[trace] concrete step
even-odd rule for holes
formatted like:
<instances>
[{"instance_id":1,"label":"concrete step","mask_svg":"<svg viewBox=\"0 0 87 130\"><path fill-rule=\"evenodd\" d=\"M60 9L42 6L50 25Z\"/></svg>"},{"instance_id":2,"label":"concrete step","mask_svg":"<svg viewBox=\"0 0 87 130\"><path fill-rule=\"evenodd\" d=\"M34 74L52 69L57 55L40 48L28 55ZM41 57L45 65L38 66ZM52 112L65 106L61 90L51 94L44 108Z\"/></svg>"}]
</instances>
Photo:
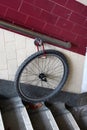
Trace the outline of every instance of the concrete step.
<instances>
[{"instance_id":1,"label":"concrete step","mask_svg":"<svg viewBox=\"0 0 87 130\"><path fill-rule=\"evenodd\" d=\"M28 110L29 116L34 128L34 130L59 130L58 125L57 125L55 120L50 110L44 105L42 107L35 110L30 110L32 109Z\"/></svg>"},{"instance_id":2,"label":"concrete step","mask_svg":"<svg viewBox=\"0 0 87 130\"><path fill-rule=\"evenodd\" d=\"M26 108L19 97L15 97L13 98L0 100L0 130L87 130L87 105L82 106L78 107L73 107L73 108L66 106L65 108L65 104L61 102L51 103L47 103L43 104L40 108L36 109L26 109Z\"/></svg>"},{"instance_id":3,"label":"concrete step","mask_svg":"<svg viewBox=\"0 0 87 130\"><path fill-rule=\"evenodd\" d=\"M79 126L81 129L82 130L87 130L87 105L83 105L85 106L74 107L72 108L67 106L67 108L72 114L74 118L77 122Z\"/></svg>"},{"instance_id":4,"label":"concrete step","mask_svg":"<svg viewBox=\"0 0 87 130\"><path fill-rule=\"evenodd\" d=\"M64 103L60 102L56 102L58 103L54 103L52 104L46 103L46 105L51 111L54 117L57 124L58 125L60 130L80 130L80 129L74 118L70 112L66 109Z\"/></svg>"},{"instance_id":5,"label":"concrete step","mask_svg":"<svg viewBox=\"0 0 87 130\"><path fill-rule=\"evenodd\" d=\"M5 130L4 127L3 120L2 119L1 110L0 113L0 130Z\"/></svg>"},{"instance_id":6,"label":"concrete step","mask_svg":"<svg viewBox=\"0 0 87 130\"><path fill-rule=\"evenodd\" d=\"M17 98L12 98L8 100L0 100L0 106L2 114L2 118L3 120L2 129L0 129L0 130L4 130L4 128L5 126L5 128L7 130L33 130L33 128L29 117L25 107L24 106L20 98L16 97ZM3 123L4 125L4 127L3 127Z\"/></svg>"}]
</instances>

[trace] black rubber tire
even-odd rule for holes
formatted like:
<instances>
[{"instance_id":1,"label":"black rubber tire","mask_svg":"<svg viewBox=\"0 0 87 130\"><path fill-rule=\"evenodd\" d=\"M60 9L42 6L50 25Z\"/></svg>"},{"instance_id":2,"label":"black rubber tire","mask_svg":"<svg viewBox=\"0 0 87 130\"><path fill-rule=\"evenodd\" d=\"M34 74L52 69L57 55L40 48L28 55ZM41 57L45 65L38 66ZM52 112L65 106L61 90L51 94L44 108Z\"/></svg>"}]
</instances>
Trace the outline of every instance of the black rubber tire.
<instances>
[{"instance_id":1,"label":"black rubber tire","mask_svg":"<svg viewBox=\"0 0 87 130\"><path fill-rule=\"evenodd\" d=\"M45 97L37 99L32 99L34 98L30 99L32 98L27 98L23 95L22 94L20 90L19 82L20 76L23 70L27 65L28 64L37 57L38 57L44 54L44 52L42 51L37 52L33 54L24 61L19 67L17 71L15 76L14 85L17 89L19 95L22 99L22 100L33 103L42 102L48 100L50 98L62 89L67 79L69 71L69 68L67 60L65 56L61 52L54 50L52 50L48 49L50 50L45 50L45 54L50 54L54 56L55 58L55 56L62 61L64 69L64 74L62 80L58 86L54 89L54 91Z\"/></svg>"}]
</instances>

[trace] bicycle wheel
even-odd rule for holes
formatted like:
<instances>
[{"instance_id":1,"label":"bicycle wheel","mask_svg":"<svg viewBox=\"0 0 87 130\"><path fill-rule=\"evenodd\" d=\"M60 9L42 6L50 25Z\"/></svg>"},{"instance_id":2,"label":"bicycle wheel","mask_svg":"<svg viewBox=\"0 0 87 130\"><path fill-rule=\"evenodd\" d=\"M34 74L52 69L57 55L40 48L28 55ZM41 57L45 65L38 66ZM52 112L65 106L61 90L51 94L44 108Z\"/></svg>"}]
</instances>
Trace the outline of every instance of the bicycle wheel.
<instances>
[{"instance_id":1,"label":"bicycle wheel","mask_svg":"<svg viewBox=\"0 0 87 130\"><path fill-rule=\"evenodd\" d=\"M68 75L68 71L69 69L68 64L66 58L61 52L54 50L45 50L45 55L43 51L40 51L32 55L25 60L20 66L17 71L15 78L15 82L14 82L16 87L17 87L18 92L22 99L27 101L30 102L36 102L45 101L49 98L51 97L59 91L61 90L66 80Z\"/></svg>"}]
</instances>

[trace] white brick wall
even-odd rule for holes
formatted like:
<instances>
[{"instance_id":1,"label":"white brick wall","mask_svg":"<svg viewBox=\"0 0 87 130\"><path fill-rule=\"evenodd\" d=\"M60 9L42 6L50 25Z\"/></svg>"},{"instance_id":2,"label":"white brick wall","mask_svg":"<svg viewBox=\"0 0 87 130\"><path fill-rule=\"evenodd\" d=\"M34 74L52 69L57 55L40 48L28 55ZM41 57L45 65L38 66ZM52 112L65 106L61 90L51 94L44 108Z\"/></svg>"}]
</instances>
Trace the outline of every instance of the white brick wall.
<instances>
[{"instance_id":1,"label":"white brick wall","mask_svg":"<svg viewBox=\"0 0 87 130\"><path fill-rule=\"evenodd\" d=\"M86 5L87 7L87 0L75 0L81 3L82 4Z\"/></svg>"},{"instance_id":2,"label":"white brick wall","mask_svg":"<svg viewBox=\"0 0 87 130\"><path fill-rule=\"evenodd\" d=\"M34 52L35 52L35 48L34 43L33 45L34 40L20 35L3 29L0 29L0 79L14 80L14 77L18 67L25 59L27 57L30 55Z\"/></svg>"},{"instance_id":3,"label":"white brick wall","mask_svg":"<svg viewBox=\"0 0 87 130\"><path fill-rule=\"evenodd\" d=\"M7 65L6 52L5 51L1 51L0 54L0 70L2 70L7 69Z\"/></svg>"},{"instance_id":4,"label":"white brick wall","mask_svg":"<svg viewBox=\"0 0 87 130\"><path fill-rule=\"evenodd\" d=\"M15 39L15 33L9 32L11 31L3 30L5 43L13 42Z\"/></svg>"},{"instance_id":5,"label":"white brick wall","mask_svg":"<svg viewBox=\"0 0 87 130\"><path fill-rule=\"evenodd\" d=\"M36 52L36 48L34 44L34 39L23 36L20 35L12 32L7 31L3 29L0 29L0 79L14 80L14 77L18 67L24 60L25 58L29 56L33 53ZM69 66L70 70L69 77L64 87L64 90L67 91L79 93L81 92L81 88L83 73L84 60L84 56L68 51L60 48L49 45L45 45L46 48L49 49L55 49L60 51L64 53L68 58L69 62Z\"/></svg>"}]
</instances>

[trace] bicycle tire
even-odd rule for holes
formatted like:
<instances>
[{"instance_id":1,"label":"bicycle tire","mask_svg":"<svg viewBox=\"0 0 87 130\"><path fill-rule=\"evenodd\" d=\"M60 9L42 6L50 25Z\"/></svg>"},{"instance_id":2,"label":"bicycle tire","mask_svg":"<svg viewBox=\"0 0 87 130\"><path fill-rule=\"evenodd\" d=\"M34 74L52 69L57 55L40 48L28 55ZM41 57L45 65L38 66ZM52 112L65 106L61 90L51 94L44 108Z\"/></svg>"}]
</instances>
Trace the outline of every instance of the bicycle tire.
<instances>
[{"instance_id":1,"label":"bicycle tire","mask_svg":"<svg viewBox=\"0 0 87 130\"><path fill-rule=\"evenodd\" d=\"M29 84L28 86L26 86L25 88L20 87L24 85L24 83L20 83L20 80L23 73L24 73L25 70L24 70L26 67L29 66L29 64L31 64L35 59L37 59L38 57L40 58L41 57L42 58L42 56L44 56L44 52L42 51L37 52L31 55L30 57L28 57L27 59L25 59L25 61L19 67L16 73L15 77L14 84L17 89L19 95L22 98L22 100L28 101L27 102L37 103L36 102L42 102L42 101L45 101L47 100L58 92L62 89L67 79L68 76L68 73L69 73L69 66L68 66L68 63L66 57L64 56L64 54L61 53L61 52L55 50L51 50L49 49L49 50L45 50L45 55L49 57L49 56L53 56L51 58L53 57L59 60L58 62L60 61L61 62L61 64L63 67L64 70L63 71L62 79L60 80L59 84L56 86L56 88L52 89L52 92L50 88L48 92L48 89L46 90L46 95L45 94L42 94L42 95L45 95L41 97L39 96L39 98L37 98L38 96L37 97L34 97L35 95L39 91L37 90L37 86L34 86L34 89L32 90L29 88L32 87L33 85ZM29 94L26 96L26 94L28 91L26 90L26 87L27 87L27 89L29 89L29 91L31 91L31 92L29 92ZM32 93L32 91L34 91L35 90L35 91L32 97L31 96L29 97L29 94L32 95L31 93ZM41 92L42 93L42 91L43 91L43 93L45 93L43 90L40 90ZM24 90L23 89L25 89L25 93L23 92ZM39 79L42 80L41 82L43 81L43 79ZM47 82L44 80L44 82ZM39 87L39 89L42 89ZM44 90L47 89L45 88ZM42 77L44 76L42 75ZM31 86L29 86L29 85L31 85ZM39 94L40 94L40 91ZM37 63L35 62L35 63ZM20 84L22 84L20 85ZM42 59L41 59L42 60ZM51 59L52 60L52 59ZM51 62L51 61L50 61ZM29 69L29 68L28 68ZM40 76L40 75L39 75ZM23 77L22 77L23 78ZM40 77L39 77L40 78ZM45 79L45 78L44 78ZM46 83L45 83L46 84ZM36 89L36 90L35 90Z\"/></svg>"}]
</instances>

